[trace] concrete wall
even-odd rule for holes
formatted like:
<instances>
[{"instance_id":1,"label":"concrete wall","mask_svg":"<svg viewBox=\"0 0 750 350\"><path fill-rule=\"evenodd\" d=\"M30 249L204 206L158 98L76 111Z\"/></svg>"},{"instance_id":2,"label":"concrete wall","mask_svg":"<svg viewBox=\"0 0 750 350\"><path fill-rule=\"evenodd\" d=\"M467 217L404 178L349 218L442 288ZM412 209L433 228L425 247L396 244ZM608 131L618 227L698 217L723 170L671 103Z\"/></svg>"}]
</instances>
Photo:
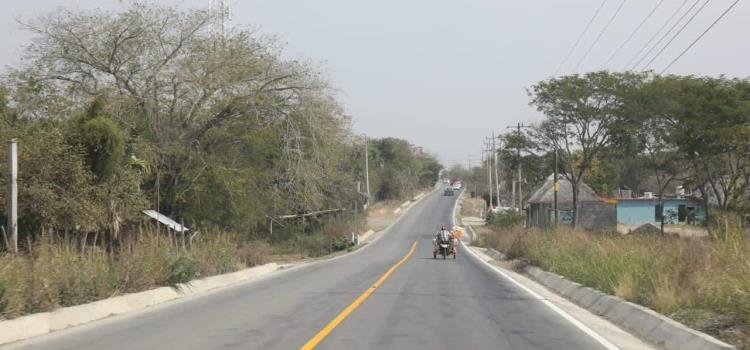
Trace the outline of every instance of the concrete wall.
<instances>
[{"instance_id":1,"label":"concrete wall","mask_svg":"<svg viewBox=\"0 0 750 350\"><path fill-rule=\"evenodd\" d=\"M633 226L639 226L648 223L656 226L660 224L656 219L655 212L655 208L658 203L658 199L651 199L643 200L640 199L636 200L619 200L617 206L617 223ZM695 216L696 222L703 222L705 219L705 211L701 203L687 199L663 199L665 222L667 224L678 224L678 209L679 205L683 205L696 208Z\"/></svg>"},{"instance_id":2,"label":"concrete wall","mask_svg":"<svg viewBox=\"0 0 750 350\"><path fill-rule=\"evenodd\" d=\"M620 200L617 204L617 222L622 224L633 225L641 225L647 223L656 224L655 217L655 210L656 200L651 201L637 200Z\"/></svg>"},{"instance_id":3,"label":"concrete wall","mask_svg":"<svg viewBox=\"0 0 750 350\"><path fill-rule=\"evenodd\" d=\"M578 204L578 227L590 230L609 231L615 231L617 223L617 210L614 204L603 202L583 202ZM546 203L533 203L529 205L529 210L527 216L527 223L529 227L536 227L545 229L550 228L554 225L554 213L552 204ZM559 214L559 224L562 225L566 224L565 217L572 215L571 211L572 207L571 203L562 203L558 206Z\"/></svg>"},{"instance_id":4,"label":"concrete wall","mask_svg":"<svg viewBox=\"0 0 750 350\"><path fill-rule=\"evenodd\" d=\"M579 204L578 216L578 221L579 227L591 230L606 231L615 231L617 224L617 208L615 204L603 202L584 202Z\"/></svg>"}]
</instances>

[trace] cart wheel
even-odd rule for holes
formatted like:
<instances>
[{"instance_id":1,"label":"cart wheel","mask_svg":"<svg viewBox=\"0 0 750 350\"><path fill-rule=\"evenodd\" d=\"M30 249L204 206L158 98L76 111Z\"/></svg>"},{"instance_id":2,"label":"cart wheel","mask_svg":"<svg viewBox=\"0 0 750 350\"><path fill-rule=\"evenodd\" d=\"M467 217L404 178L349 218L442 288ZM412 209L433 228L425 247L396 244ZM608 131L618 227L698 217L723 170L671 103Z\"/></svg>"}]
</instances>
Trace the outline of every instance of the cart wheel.
<instances>
[{"instance_id":1,"label":"cart wheel","mask_svg":"<svg viewBox=\"0 0 750 350\"><path fill-rule=\"evenodd\" d=\"M446 255L444 253L443 255L443 259L445 260L446 259Z\"/></svg>"}]
</instances>

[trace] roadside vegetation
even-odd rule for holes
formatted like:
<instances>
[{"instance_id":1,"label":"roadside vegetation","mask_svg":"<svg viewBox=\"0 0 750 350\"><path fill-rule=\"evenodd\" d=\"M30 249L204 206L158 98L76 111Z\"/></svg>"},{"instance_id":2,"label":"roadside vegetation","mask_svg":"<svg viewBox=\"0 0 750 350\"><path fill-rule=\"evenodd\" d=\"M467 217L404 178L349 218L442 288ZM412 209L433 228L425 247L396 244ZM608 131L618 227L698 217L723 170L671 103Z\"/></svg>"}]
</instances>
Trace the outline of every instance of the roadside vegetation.
<instances>
[{"instance_id":1,"label":"roadside vegetation","mask_svg":"<svg viewBox=\"0 0 750 350\"><path fill-rule=\"evenodd\" d=\"M720 239L685 239L652 235L628 235L586 232L563 229L555 231L490 226L477 228L480 238L479 245L496 249L503 252L509 257L559 274L579 283L648 307L696 329L710 334L745 349L750 348L750 250L750 245L744 233L737 229L731 229Z\"/></svg>"},{"instance_id":2,"label":"roadside vegetation","mask_svg":"<svg viewBox=\"0 0 750 350\"><path fill-rule=\"evenodd\" d=\"M119 12L57 10L22 23L34 38L24 50L22 64L6 69L0 76L0 140L17 139L19 163L19 234L16 242L5 232L0 238L0 319L46 310L239 269L277 258L286 259L321 256L349 248L351 231L364 226L364 204L406 198L435 183L441 166L435 158L404 140L392 138L368 139L351 131L351 120L336 99L336 93L316 65L284 58L279 41L239 27L217 34L212 16L205 11L133 2ZM191 228L186 237L155 228L140 211L152 208ZM370 198L365 193L365 142L368 146ZM1 161L0 173L7 174L6 161ZM0 187L7 186L7 177L2 176Z\"/></svg>"},{"instance_id":3,"label":"roadside vegetation","mask_svg":"<svg viewBox=\"0 0 750 350\"><path fill-rule=\"evenodd\" d=\"M345 227L333 226L319 232L299 237L293 241L274 243L262 240L244 241L236 234L219 231L208 232L191 242L180 235L171 234L151 228L141 234L131 235L121 240L113 252L109 253L98 244L92 244L82 252L79 240L44 235L28 245L22 254L14 255L6 254L0 255L0 319L7 319L30 313L50 311L60 307L76 305L114 296L164 286L174 286L196 279L235 271L276 260L295 260L326 255L352 247L349 238L340 234Z\"/></svg>"}]
</instances>

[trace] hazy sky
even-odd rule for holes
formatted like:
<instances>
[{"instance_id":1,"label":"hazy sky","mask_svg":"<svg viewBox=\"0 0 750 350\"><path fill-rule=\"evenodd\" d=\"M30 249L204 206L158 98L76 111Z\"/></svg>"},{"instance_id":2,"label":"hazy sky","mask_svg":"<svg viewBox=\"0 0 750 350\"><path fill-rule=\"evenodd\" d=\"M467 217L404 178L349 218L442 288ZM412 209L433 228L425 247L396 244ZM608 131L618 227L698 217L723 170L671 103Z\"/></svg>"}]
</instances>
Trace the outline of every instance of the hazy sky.
<instances>
[{"instance_id":1,"label":"hazy sky","mask_svg":"<svg viewBox=\"0 0 750 350\"><path fill-rule=\"evenodd\" d=\"M529 104L525 88L553 74L602 0L531 1L473 0L389 0L369 1L337 0L234 0L234 25L255 25L261 33L277 35L286 45L285 56L321 62L335 87L341 91L340 99L353 119L355 131L374 136L391 136L404 138L437 154L447 163L478 161L483 137L493 132L504 132L507 126L538 121L541 117ZM750 4L742 1L667 72L673 73L746 77L750 74L750 50L747 37L750 32ZM0 65L17 64L21 46L28 42L29 35L19 30L14 18L27 19L62 6L73 9L99 7L119 9L121 0L5 0L0 18L0 30L5 33L0 49ZM580 66L579 72L599 69L659 1L631 0L625 2L620 12ZM680 5L686 2L683 12L698 0L664 0L660 7L606 68L619 71L638 51ZM735 0L712 0L649 68L660 70L673 59ZM619 6L622 0L608 0L560 74L570 73ZM162 1L189 7L207 7L209 1ZM693 12L705 2L700 0ZM669 40L670 35L651 56Z\"/></svg>"}]
</instances>

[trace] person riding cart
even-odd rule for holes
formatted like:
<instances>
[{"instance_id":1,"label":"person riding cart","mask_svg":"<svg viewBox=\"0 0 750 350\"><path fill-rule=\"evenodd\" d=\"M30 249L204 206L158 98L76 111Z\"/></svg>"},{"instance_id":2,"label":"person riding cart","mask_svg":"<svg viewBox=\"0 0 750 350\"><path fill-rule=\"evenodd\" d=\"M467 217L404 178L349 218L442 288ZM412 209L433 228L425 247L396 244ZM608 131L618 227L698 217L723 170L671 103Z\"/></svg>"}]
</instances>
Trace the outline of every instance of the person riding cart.
<instances>
[{"instance_id":1,"label":"person riding cart","mask_svg":"<svg viewBox=\"0 0 750 350\"><path fill-rule=\"evenodd\" d=\"M449 247L453 246L453 238L451 233L446 226L442 226L440 230L436 232L433 238L433 257L436 258L439 252L444 257L452 252L453 252L453 248L445 249L448 251L441 251L441 247Z\"/></svg>"}]
</instances>

